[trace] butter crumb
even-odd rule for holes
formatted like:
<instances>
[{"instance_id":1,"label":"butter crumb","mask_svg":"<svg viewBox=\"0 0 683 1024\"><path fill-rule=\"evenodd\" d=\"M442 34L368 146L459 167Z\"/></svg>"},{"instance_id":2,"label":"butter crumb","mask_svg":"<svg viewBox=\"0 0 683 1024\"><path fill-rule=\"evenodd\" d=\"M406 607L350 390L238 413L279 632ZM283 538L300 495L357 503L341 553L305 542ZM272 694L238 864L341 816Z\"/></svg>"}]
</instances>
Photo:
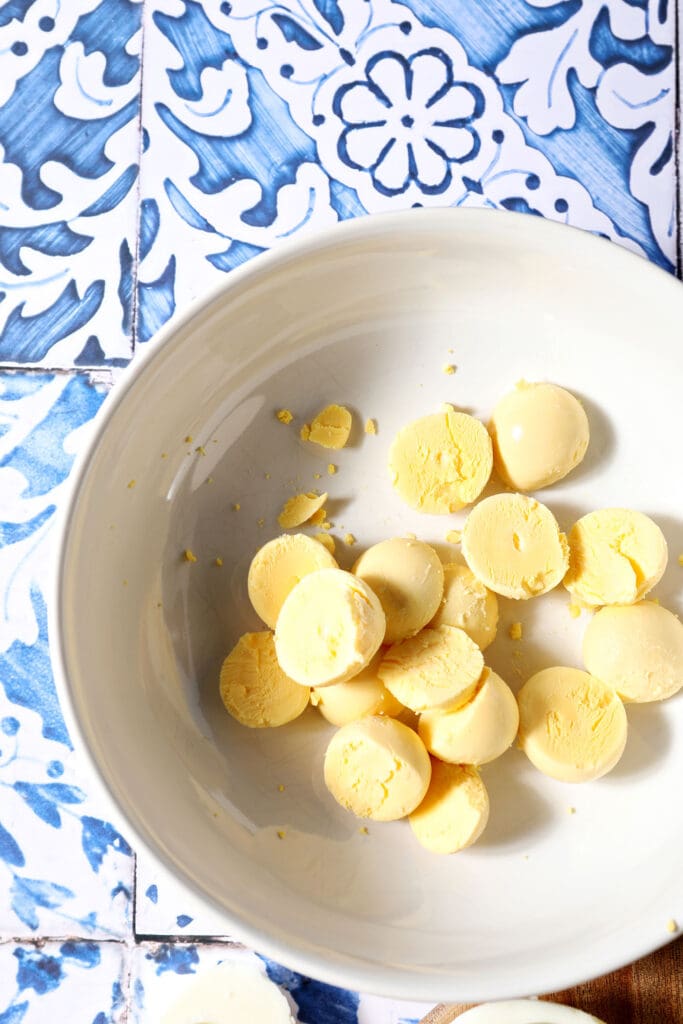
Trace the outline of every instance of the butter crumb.
<instances>
[{"instance_id":1,"label":"butter crumb","mask_svg":"<svg viewBox=\"0 0 683 1024\"><path fill-rule=\"evenodd\" d=\"M683 566L683 553L680 553L678 557L678 563L682 568Z\"/></svg>"},{"instance_id":2,"label":"butter crumb","mask_svg":"<svg viewBox=\"0 0 683 1024\"><path fill-rule=\"evenodd\" d=\"M359 828L359 833L363 835L369 835L369 831L367 827L363 826Z\"/></svg>"},{"instance_id":3,"label":"butter crumb","mask_svg":"<svg viewBox=\"0 0 683 1024\"><path fill-rule=\"evenodd\" d=\"M676 921L672 917L667 923L667 931L672 934L678 933L678 925Z\"/></svg>"},{"instance_id":4,"label":"butter crumb","mask_svg":"<svg viewBox=\"0 0 683 1024\"><path fill-rule=\"evenodd\" d=\"M330 475L334 475L338 472L338 467L335 465L331 463L329 463L327 469L328 474Z\"/></svg>"},{"instance_id":5,"label":"butter crumb","mask_svg":"<svg viewBox=\"0 0 683 1024\"><path fill-rule=\"evenodd\" d=\"M214 478L211 476L209 476L206 481L206 484L210 485L214 483Z\"/></svg>"},{"instance_id":6,"label":"butter crumb","mask_svg":"<svg viewBox=\"0 0 683 1024\"><path fill-rule=\"evenodd\" d=\"M355 536L351 533L347 533L344 538L344 543L349 546L355 545L356 541Z\"/></svg>"},{"instance_id":7,"label":"butter crumb","mask_svg":"<svg viewBox=\"0 0 683 1024\"><path fill-rule=\"evenodd\" d=\"M232 507L234 511L240 511L241 507L241 504L239 503L233 503Z\"/></svg>"},{"instance_id":8,"label":"butter crumb","mask_svg":"<svg viewBox=\"0 0 683 1024\"><path fill-rule=\"evenodd\" d=\"M322 475L322 474L317 472L313 474L314 479L318 480L321 479Z\"/></svg>"},{"instance_id":9,"label":"butter crumb","mask_svg":"<svg viewBox=\"0 0 683 1024\"><path fill-rule=\"evenodd\" d=\"M330 553L334 555L336 547L334 539L331 535L324 533L318 533L313 538L323 545Z\"/></svg>"},{"instance_id":10,"label":"butter crumb","mask_svg":"<svg viewBox=\"0 0 683 1024\"><path fill-rule=\"evenodd\" d=\"M278 790L279 792L283 792L285 791L285 787L284 784L279 784L278 786Z\"/></svg>"},{"instance_id":11,"label":"butter crumb","mask_svg":"<svg viewBox=\"0 0 683 1024\"><path fill-rule=\"evenodd\" d=\"M267 473L264 473L264 477L267 481L268 480L271 478L271 474L269 472L265 472Z\"/></svg>"},{"instance_id":12,"label":"butter crumb","mask_svg":"<svg viewBox=\"0 0 683 1024\"><path fill-rule=\"evenodd\" d=\"M365 425L365 433L369 435L376 435L377 431L377 426L375 420L371 418L367 418Z\"/></svg>"},{"instance_id":13,"label":"butter crumb","mask_svg":"<svg viewBox=\"0 0 683 1024\"><path fill-rule=\"evenodd\" d=\"M320 495L309 492L293 496L285 502L278 517L278 524L285 529L293 528L308 522L318 510L322 509L328 496L326 492Z\"/></svg>"},{"instance_id":14,"label":"butter crumb","mask_svg":"<svg viewBox=\"0 0 683 1024\"><path fill-rule=\"evenodd\" d=\"M310 434L310 425L304 424L301 428L299 434L301 440L306 442L309 438Z\"/></svg>"},{"instance_id":15,"label":"butter crumb","mask_svg":"<svg viewBox=\"0 0 683 1024\"><path fill-rule=\"evenodd\" d=\"M137 480L133 479L129 481L127 485L128 489L133 489L136 485L136 481Z\"/></svg>"},{"instance_id":16,"label":"butter crumb","mask_svg":"<svg viewBox=\"0 0 683 1024\"><path fill-rule=\"evenodd\" d=\"M121 582L123 582L123 586L127 586L128 585L128 581L129 580L125 579Z\"/></svg>"},{"instance_id":17,"label":"butter crumb","mask_svg":"<svg viewBox=\"0 0 683 1024\"><path fill-rule=\"evenodd\" d=\"M277 830L277 837L281 840L285 838L286 832L283 830Z\"/></svg>"},{"instance_id":18,"label":"butter crumb","mask_svg":"<svg viewBox=\"0 0 683 1024\"><path fill-rule=\"evenodd\" d=\"M288 409L284 408L276 411L276 417L278 421L286 425L292 422L294 418L293 413Z\"/></svg>"},{"instance_id":19,"label":"butter crumb","mask_svg":"<svg viewBox=\"0 0 683 1024\"><path fill-rule=\"evenodd\" d=\"M456 367L452 364L446 364L443 368L443 372L448 375L453 375L456 371Z\"/></svg>"},{"instance_id":20,"label":"butter crumb","mask_svg":"<svg viewBox=\"0 0 683 1024\"><path fill-rule=\"evenodd\" d=\"M331 522L327 521L322 523L322 528L325 530L329 530L335 525Z\"/></svg>"},{"instance_id":21,"label":"butter crumb","mask_svg":"<svg viewBox=\"0 0 683 1024\"><path fill-rule=\"evenodd\" d=\"M576 618L580 617L581 613L581 608L577 603L571 602L568 607L569 609L569 613L572 618Z\"/></svg>"},{"instance_id":22,"label":"butter crumb","mask_svg":"<svg viewBox=\"0 0 683 1024\"><path fill-rule=\"evenodd\" d=\"M204 446L200 445L195 448L195 452L201 455L202 456L206 456L206 451Z\"/></svg>"},{"instance_id":23,"label":"butter crumb","mask_svg":"<svg viewBox=\"0 0 683 1024\"><path fill-rule=\"evenodd\" d=\"M187 435L184 439L184 443L190 444L193 442L193 438L191 435Z\"/></svg>"},{"instance_id":24,"label":"butter crumb","mask_svg":"<svg viewBox=\"0 0 683 1024\"><path fill-rule=\"evenodd\" d=\"M515 622L510 625L509 630L509 635L512 640L521 640L523 635L523 627L521 622Z\"/></svg>"},{"instance_id":25,"label":"butter crumb","mask_svg":"<svg viewBox=\"0 0 683 1024\"><path fill-rule=\"evenodd\" d=\"M576 808L573 806L568 806L567 811L568 815L575 815L576 813Z\"/></svg>"},{"instance_id":26,"label":"butter crumb","mask_svg":"<svg viewBox=\"0 0 683 1024\"><path fill-rule=\"evenodd\" d=\"M220 557L216 557L214 561L215 566L220 567L224 566L223 565L223 559Z\"/></svg>"},{"instance_id":27,"label":"butter crumb","mask_svg":"<svg viewBox=\"0 0 683 1024\"><path fill-rule=\"evenodd\" d=\"M197 558L193 552L189 549L185 549L183 553L183 557L186 562L193 563L197 562Z\"/></svg>"},{"instance_id":28,"label":"butter crumb","mask_svg":"<svg viewBox=\"0 0 683 1024\"><path fill-rule=\"evenodd\" d=\"M459 544L462 538L462 534L460 530L454 529L447 532L445 539L447 543L454 544Z\"/></svg>"},{"instance_id":29,"label":"butter crumb","mask_svg":"<svg viewBox=\"0 0 683 1024\"><path fill-rule=\"evenodd\" d=\"M262 517L258 519L257 520L257 526L259 527L263 527L265 523L265 519Z\"/></svg>"},{"instance_id":30,"label":"butter crumb","mask_svg":"<svg viewBox=\"0 0 683 1024\"><path fill-rule=\"evenodd\" d=\"M161 458L164 459L168 458L168 453L164 452L161 453Z\"/></svg>"}]
</instances>

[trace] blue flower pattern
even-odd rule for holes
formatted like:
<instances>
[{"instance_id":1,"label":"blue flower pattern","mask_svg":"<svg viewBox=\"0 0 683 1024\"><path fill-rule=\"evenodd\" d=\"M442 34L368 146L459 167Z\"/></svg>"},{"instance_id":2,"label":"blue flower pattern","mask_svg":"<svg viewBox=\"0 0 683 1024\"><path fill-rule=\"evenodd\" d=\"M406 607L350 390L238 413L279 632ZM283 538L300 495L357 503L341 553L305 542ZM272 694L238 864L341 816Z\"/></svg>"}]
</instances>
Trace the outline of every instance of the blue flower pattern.
<instances>
[{"instance_id":1,"label":"blue flower pattern","mask_svg":"<svg viewBox=\"0 0 683 1024\"><path fill-rule=\"evenodd\" d=\"M202 933L202 913L144 858L137 893L132 848L94 796L67 734L48 664L46 612L53 520L74 458L94 415L138 345L147 344L175 311L238 265L289 237L348 218L416 205L483 206L541 215L601 234L673 271L677 265L674 32L672 0L492 0L486 5L438 0L99 0L5 0L0 6L0 778L0 929L7 942L0 944L0 1024L64 1017L64 1006L79 1005L82 1019L97 1024L146 1017L163 984L225 957L227 947L179 940L178 935ZM314 984L271 963L263 968L289 992L302 1021L371 1019L372 999ZM395 1007L395 1021L418 1019L421 1008ZM160 946L144 939L145 933L170 935ZM132 935L135 902L139 934Z\"/></svg>"}]
</instances>

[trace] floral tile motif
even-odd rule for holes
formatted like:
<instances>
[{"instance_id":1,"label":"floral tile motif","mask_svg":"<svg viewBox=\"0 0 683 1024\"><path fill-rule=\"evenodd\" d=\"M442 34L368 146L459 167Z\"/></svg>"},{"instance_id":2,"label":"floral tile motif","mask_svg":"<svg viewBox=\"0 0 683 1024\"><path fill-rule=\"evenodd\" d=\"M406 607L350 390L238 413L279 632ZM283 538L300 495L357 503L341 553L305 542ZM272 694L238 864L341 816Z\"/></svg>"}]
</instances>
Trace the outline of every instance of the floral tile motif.
<instances>
[{"instance_id":1,"label":"floral tile motif","mask_svg":"<svg viewBox=\"0 0 683 1024\"><path fill-rule=\"evenodd\" d=\"M42 1024L46 1021L68 1021L92 1024L118 1024L125 1020L125 995L127 984L126 948L117 943L99 943L74 939L37 944L9 943L0 946L0 1023L5 1024Z\"/></svg>"},{"instance_id":2,"label":"floral tile motif","mask_svg":"<svg viewBox=\"0 0 683 1024\"><path fill-rule=\"evenodd\" d=\"M173 941L166 943L141 943L134 949L131 977L131 1011L130 1024L141 1024L160 1019L201 975L205 971L225 961L254 964L286 993L297 1024L416 1024L431 1008L430 1004L399 1002L361 995L304 977L254 953L227 943L211 942L199 944Z\"/></svg>"},{"instance_id":3,"label":"floral tile motif","mask_svg":"<svg viewBox=\"0 0 683 1024\"><path fill-rule=\"evenodd\" d=\"M218 910L207 909L192 892L155 859L151 857L143 850L136 855L136 895L135 899L136 917L136 936L212 936L227 941L240 942L240 936L230 931L224 918Z\"/></svg>"},{"instance_id":4,"label":"floral tile motif","mask_svg":"<svg viewBox=\"0 0 683 1024\"><path fill-rule=\"evenodd\" d=\"M132 345L133 280L136 246L140 34L141 3L137 0L14 0L0 5L0 364L36 364L51 367L121 365L131 357Z\"/></svg>"},{"instance_id":5,"label":"floral tile motif","mask_svg":"<svg viewBox=\"0 0 683 1024\"><path fill-rule=\"evenodd\" d=\"M674 89L674 10L670 2L516 0L479 5L431 0L325 0L232 0L152 0L145 8L145 44L140 268L137 333L147 341L176 308L204 291L226 271L286 237L348 217L414 206L484 206L542 215L607 236L672 270L676 262L675 179L673 161Z\"/></svg>"},{"instance_id":6,"label":"floral tile motif","mask_svg":"<svg viewBox=\"0 0 683 1024\"><path fill-rule=\"evenodd\" d=\"M109 810L89 798L87 775L73 750L60 709L50 668L47 639L46 602L51 570L52 519L56 507L62 499L72 461L106 392L87 377L0 371L0 639L0 937L67 935L123 938L131 932L133 861L130 845L108 821Z\"/></svg>"}]
</instances>

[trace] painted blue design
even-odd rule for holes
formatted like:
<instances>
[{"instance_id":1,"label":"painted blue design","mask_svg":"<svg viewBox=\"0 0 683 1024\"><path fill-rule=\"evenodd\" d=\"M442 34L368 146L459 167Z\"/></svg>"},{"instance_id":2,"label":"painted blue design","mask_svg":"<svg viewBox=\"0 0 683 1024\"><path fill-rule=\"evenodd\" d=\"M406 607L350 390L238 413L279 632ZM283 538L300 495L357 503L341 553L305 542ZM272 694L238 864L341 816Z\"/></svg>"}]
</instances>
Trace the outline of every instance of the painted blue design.
<instances>
[{"instance_id":1,"label":"painted blue design","mask_svg":"<svg viewBox=\"0 0 683 1024\"><path fill-rule=\"evenodd\" d=\"M150 900L150 902L156 905L158 901L158 888L156 884L152 884L148 886L145 892L145 896Z\"/></svg>"},{"instance_id":2,"label":"painted blue design","mask_svg":"<svg viewBox=\"0 0 683 1024\"><path fill-rule=\"evenodd\" d=\"M21 1001L23 1002L13 1004L0 1014L0 1024L21 1024L29 1005L29 1001Z\"/></svg>"},{"instance_id":3,"label":"painted blue design","mask_svg":"<svg viewBox=\"0 0 683 1024\"><path fill-rule=\"evenodd\" d=\"M91 335L87 340L83 348L74 361L75 367L93 367L93 368L105 366L120 367L126 366L130 360L123 358L116 357L111 359L107 358L100 344L99 340L95 335ZM129 312L124 310L123 322L128 323L130 319Z\"/></svg>"},{"instance_id":4,"label":"painted blue design","mask_svg":"<svg viewBox=\"0 0 683 1024\"><path fill-rule=\"evenodd\" d=\"M82 846L91 867L95 872L99 871L105 855L109 849L131 856L133 851L121 834L116 830L112 824L90 816L82 816Z\"/></svg>"},{"instance_id":5,"label":"painted blue design","mask_svg":"<svg viewBox=\"0 0 683 1024\"><path fill-rule=\"evenodd\" d=\"M221 253L210 254L207 258L211 264L221 271L228 271L251 259L255 256L265 251L263 248L239 241L232 241L228 249Z\"/></svg>"},{"instance_id":6,"label":"painted blue design","mask_svg":"<svg viewBox=\"0 0 683 1024\"><path fill-rule=\"evenodd\" d=\"M369 171L375 189L384 196L397 196L406 192L412 182L424 193L431 196L442 194L450 187L453 178L451 164L475 159L480 147L480 137L474 125L484 111L484 97L475 84L455 81L452 61L444 51L434 46L417 52L408 59L392 51L381 51L370 58L364 68L364 78L341 86L334 97L333 110L345 126L336 146L339 157L351 169ZM416 74L420 77L423 91L427 86L427 97L424 101L424 118L417 118L413 96ZM372 136L365 148L357 139L359 133ZM395 90L389 95L387 90L387 81L392 81ZM430 59L429 68L424 68L424 58ZM362 117L349 111L364 110ZM352 156L352 150L365 156Z\"/></svg>"},{"instance_id":7,"label":"painted blue design","mask_svg":"<svg viewBox=\"0 0 683 1024\"><path fill-rule=\"evenodd\" d=\"M195 969L199 963L199 956L195 946L184 946L167 943L159 946L155 951L146 953L146 959L153 961L156 965L156 974L161 975L169 970L177 974L192 974L196 973Z\"/></svg>"},{"instance_id":8,"label":"painted blue design","mask_svg":"<svg viewBox=\"0 0 683 1024\"><path fill-rule=\"evenodd\" d=\"M186 928L193 921L193 917L186 914L181 914L176 917L176 923L179 928Z\"/></svg>"},{"instance_id":9,"label":"painted blue design","mask_svg":"<svg viewBox=\"0 0 683 1024\"><path fill-rule=\"evenodd\" d=\"M127 42L140 28L142 13L141 5L127 0L107 0L94 10L80 17L72 33L71 39L82 43L86 55L96 51L104 53L106 58L104 82L108 86L119 86L129 83L137 73L139 65L137 58L127 53L125 47Z\"/></svg>"},{"instance_id":10,"label":"painted blue design","mask_svg":"<svg viewBox=\"0 0 683 1024\"><path fill-rule=\"evenodd\" d=\"M304 50L310 51L317 50L322 48L322 43L303 28L296 20L289 16L275 12L272 16L273 22L278 26L284 38L288 42L294 42Z\"/></svg>"},{"instance_id":11,"label":"painted blue design","mask_svg":"<svg viewBox=\"0 0 683 1024\"><path fill-rule=\"evenodd\" d=\"M356 191L341 183L335 180L331 180L330 185L330 191L331 205L341 219L348 219L352 217L367 215L367 211L361 202Z\"/></svg>"},{"instance_id":12,"label":"painted blue design","mask_svg":"<svg viewBox=\"0 0 683 1024\"><path fill-rule=\"evenodd\" d=\"M7 864L17 867L23 867L25 863L25 858L23 853L13 836L0 824L0 858Z\"/></svg>"},{"instance_id":13,"label":"painted blue design","mask_svg":"<svg viewBox=\"0 0 683 1024\"><path fill-rule=\"evenodd\" d=\"M0 27L4 27L14 20L23 21L26 13L35 0L5 0L0 9Z\"/></svg>"},{"instance_id":14,"label":"painted blue design","mask_svg":"<svg viewBox=\"0 0 683 1024\"><path fill-rule=\"evenodd\" d=\"M144 1000L145 992L143 982L138 978L136 978L133 987L133 1000L136 1008L141 1009L144 1007Z\"/></svg>"},{"instance_id":15,"label":"painted blue design","mask_svg":"<svg viewBox=\"0 0 683 1024\"><path fill-rule=\"evenodd\" d=\"M133 255L125 238L121 243L119 251L119 259L120 275L118 291L118 296L122 311L121 328L127 334L132 330L132 301L134 285L133 262Z\"/></svg>"},{"instance_id":16,"label":"painted blue design","mask_svg":"<svg viewBox=\"0 0 683 1024\"><path fill-rule=\"evenodd\" d=\"M316 9L323 17L336 35L340 35L344 28L344 19L339 0L313 0Z\"/></svg>"},{"instance_id":17,"label":"painted blue design","mask_svg":"<svg viewBox=\"0 0 683 1024\"><path fill-rule=\"evenodd\" d=\"M63 775L64 771L64 766L62 762L57 760L53 760L48 763L47 769L47 773L50 778L57 778Z\"/></svg>"},{"instance_id":18,"label":"painted blue design","mask_svg":"<svg viewBox=\"0 0 683 1024\"><path fill-rule=\"evenodd\" d=\"M56 957L45 955L38 950L19 948L13 952L18 962L17 973L17 985L20 992L31 989L39 995L43 995L59 986L64 976L60 960Z\"/></svg>"},{"instance_id":19,"label":"painted blue design","mask_svg":"<svg viewBox=\"0 0 683 1024\"><path fill-rule=\"evenodd\" d=\"M268 976L272 981L286 989L291 995L298 1007L298 1020L303 1024L357 1024L358 1019L359 997L357 993L326 984L303 976L263 957Z\"/></svg>"},{"instance_id":20,"label":"painted blue design","mask_svg":"<svg viewBox=\"0 0 683 1024\"><path fill-rule=\"evenodd\" d=\"M95 202L82 211L81 216L85 217L96 216L113 210L126 196L137 179L138 169L137 165L130 165L118 178Z\"/></svg>"},{"instance_id":21,"label":"painted blue design","mask_svg":"<svg viewBox=\"0 0 683 1024\"><path fill-rule=\"evenodd\" d=\"M232 38L215 27L208 18L200 4L192 0L185 0L185 12L177 18L156 11L153 16L154 22L181 55L183 68L168 70L169 79L177 95L186 100L198 100L202 94L200 75L204 67L221 68L225 61L237 57Z\"/></svg>"},{"instance_id":22,"label":"painted blue design","mask_svg":"<svg viewBox=\"0 0 683 1024\"><path fill-rule=\"evenodd\" d=\"M164 180L164 188L171 204L180 217L190 226L202 231L216 233L216 229L203 217L199 214L175 185L169 178Z\"/></svg>"},{"instance_id":23,"label":"painted blue design","mask_svg":"<svg viewBox=\"0 0 683 1024\"><path fill-rule=\"evenodd\" d=\"M42 820L53 827L57 828L61 827L61 818L56 805L63 804L75 804L83 802L85 795L79 788L59 783L37 784L16 781L13 787L36 815Z\"/></svg>"},{"instance_id":24,"label":"painted blue design","mask_svg":"<svg viewBox=\"0 0 683 1024\"><path fill-rule=\"evenodd\" d=\"M65 900L73 898L74 893L68 888L46 880L25 878L15 875L12 884L10 892L12 899L11 906L13 911L21 921L31 929L36 930L39 926L38 908L54 909L60 907Z\"/></svg>"},{"instance_id":25,"label":"painted blue design","mask_svg":"<svg viewBox=\"0 0 683 1024\"><path fill-rule=\"evenodd\" d=\"M160 218L158 205L156 201L152 199L146 199L141 202L140 211L139 238L139 258L142 262L148 254L157 236L160 224Z\"/></svg>"},{"instance_id":26,"label":"painted blue design","mask_svg":"<svg viewBox=\"0 0 683 1024\"><path fill-rule=\"evenodd\" d=\"M0 546L4 546L8 544L18 543L28 538L45 524L55 511L55 506L49 505L42 511L32 519L23 523L16 523L0 522Z\"/></svg>"},{"instance_id":27,"label":"painted blue design","mask_svg":"<svg viewBox=\"0 0 683 1024\"><path fill-rule=\"evenodd\" d=\"M43 720L42 734L47 738L59 742L72 749L57 697L52 676L47 640L47 627L45 603L39 589L32 588L32 601L39 627L39 640L30 646L17 640L0 658L0 679L8 699L14 703L37 712Z\"/></svg>"},{"instance_id":28,"label":"painted blue design","mask_svg":"<svg viewBox=\"0 0 683 1024\"><path fill-rule=\"evenodd\" d=\"M123 1007L125 1000L125 995L122 987L119 981L114 981L112 985L111 1005L113 1010Z\"/></svg>"},{"instance_id":29,"label":"painted blue design","mask_svg":"<svg viewBox=\"0 0 683 1024\"><path fill-rule=\"evenodd\" d=\"M23 228L3 227L0 233L0 263L14 275L27 275L31 272L21 258L21 250L30 249L49 255L73 255L84 250L92 241L91 236L75 233L64 220L39 227Z\"/></svg>"},{"instance_id":30,"label":"painted blue design","mask_svg":"<svg viewBox=\"0 0 683 1024\"><path fill-rule=\"evenodd\" d=\"M589 50L592 56L605 68L622 63L628 64L647 74L652 74L662 70L670 64L672 57L672 47L659 45L647 36L632 40L620 40L611 30L609 11L604 7L598 14L592 30L589 42Z\"/></svg>"},{"instance_id":31,"label":"painted blue design","mask_svg":"<svg viewBox=\"0 0 683 1024\"><path fill-rule=\"evenodd\" d=\"M170 317L175 309L174 287L176 262L175 256L171 256L167 265L162 274L153 282L140 282L138 289L138 306L137 339L142 342L147 342Z\"/></svg>"},{"instance_id":32,"label":"painted blue design","mask_svg":"<svg viewBox=\"0 0 683 1024\"><path fill-rule=\"evenodd\" d=\"M101 961L101 955L99 947L97 943L85 940L69 940L60 945L60 953L65 959L73 961L86 968L91 969L99 965Z\"/></svg>"},{"instance_id":33,"label":"painted blue design","mask_svg":"<svg viewBox=\"0 0 683 1024\"><path fill-rule=\"evenodd\" d=\"M10 736L16 735L20 727L19 721L13 716L5 716L0 723L0 728L5 735Z\"/></svg>"},{"instance_id":34,"label":"painted blue design","mask_svg":"<svg viewBox=\"0 0 683 1024\"><path fill-rule=\"evenodd\" d=\"M43 359L53 345L86 324L100 307L104 295L105 283L100 280L94 282L86 289L82 298L78 294L75 282L71 281L51 307L32 316L23 316L23 303L10 312L0 339L0 360L26 361Z\"/></svg>"}]
</instances>

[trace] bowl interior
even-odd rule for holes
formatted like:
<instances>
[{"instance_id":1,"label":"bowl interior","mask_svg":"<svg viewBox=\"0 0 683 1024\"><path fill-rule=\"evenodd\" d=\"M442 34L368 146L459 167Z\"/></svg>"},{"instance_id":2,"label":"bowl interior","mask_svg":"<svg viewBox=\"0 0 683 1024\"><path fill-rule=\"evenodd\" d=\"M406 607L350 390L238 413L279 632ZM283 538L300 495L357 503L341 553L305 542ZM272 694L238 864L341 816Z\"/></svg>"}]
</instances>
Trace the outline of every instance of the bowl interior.
<instances>
[{"instance_id":1,"label":"bowl interior","mask_svg":"<svg viewBox=\"0 0 683 1024\"><path fill-rule=\"evenodd\" d=\"M683 823L676 813L683 774L683 694L663 705L629 707L630 736L625 757L612 775L592 785L568 786L543 778L516 748L482 771L491 799L490 826L475 849L440 859L418 847L406 822L359 829L360 823L335 804L322 782L322 757L333 729L313 712L279 730L246 730L224 713L216 690L220 662L242 631L260 628L247 600L246 573L254 551L280 531L275 518L284 500L298 490L327 489L340 563L348 568L364 545L410 531L457 557L444 535L465 517L420 516L404 506L389 486L387 448L400 425L449 401L486 419L497 399L520 378L555 380L583 398L593 437L585 463L567 480L540 494L567 529L579 515L600 506L629 505L656 516L670 543L671 564L656 593L668 607L681 611L683 474L675 471L681 434L680 357L672 329L683 311L679 285L638 259L578 232L510 215L424 211L350 225L314 243L300 243L233 276L228 287L183 319L111 399L79 481L62 553L58 637L72 710L97 767L136 834L213 905L226 910L228 930L307 972L358 988L413 998L485 999L553 989L620 964L666 940L666 920L683 911L679 850L683 847ZM531 672L554 663L580 664L580 641L588 617L571 618L562 588L530 604L501 601L500 635L485 658L516 689ZM355 413L350 445L337 454L300 442L297 428L328 402L346 403ZM524 641L509 641L508 625L522 620ZM297 416L288 427L274 417L285 406ZM377 419L377 436L363 433L366 417Z\"/></svg>"}]
</instances>

